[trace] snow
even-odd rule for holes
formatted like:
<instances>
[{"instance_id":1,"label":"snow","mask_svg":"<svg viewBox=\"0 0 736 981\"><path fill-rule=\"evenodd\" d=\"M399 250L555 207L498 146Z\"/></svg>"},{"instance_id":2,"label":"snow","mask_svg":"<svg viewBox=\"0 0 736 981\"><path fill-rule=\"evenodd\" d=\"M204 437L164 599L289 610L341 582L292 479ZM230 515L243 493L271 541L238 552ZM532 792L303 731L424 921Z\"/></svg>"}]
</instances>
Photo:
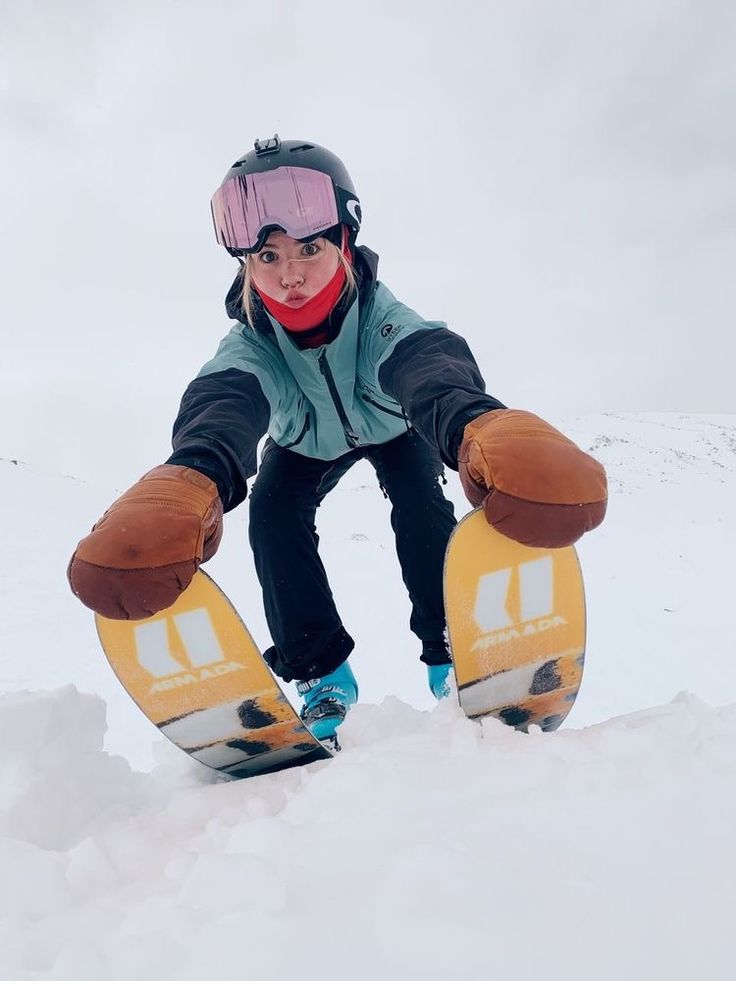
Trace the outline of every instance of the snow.
<instances>
[{"instance_id":1,"label":"snow","mask_svg":"<svg viewBox=\"0 0 736 981\"><path fill-rule=\"evenodd\" d=\"M428 714L389 697L381 706L359 706L346 729L344 753L331 762L249 781L212 785L199 771L172 758L147 774L136 774L120 759L101 750L105 714L100 699L68 687L51 694L7 695L0 702L0 732L13 734L20 712L42 734L27 743L15 738L3 749L3 786L9 770L16 778L4 795L0 824L4 875L1 887L3 977L93 979L230 977L237 971L266 978L321 977L321 969L303 962L315 947L352 977L447 978L492 968L506 976L585 977L580 965L596 962L596 977L727 975L734 864L731 838L736 706L715 710L693 696L584 729L526 737L497 723L471 724L448 703Z\"/></svg>"},{"instance_id":2,"label":"snow","mask_svg":"<svg viewBox=\"0 0 736 981\"><path fill-rule=\"evenodd\" d=\"M599 456L610 472L612 495L609 518L579 546L588 589L589 643L584 688L563 730L523 735L494 722L467 722L454 702L433 704L412 634L383 500L369 467L357 466L327 499L320 520L321 539L340 607L358 643L353 659L362 699L343 727L344 752L332 761L245 781L223 783L160 737L120 689L98 646L91 617L68 593L62 570L75 541L118 490L6 460L0 462L0 498L11 515L2 572L4 642L0 664L0 977L14 981L257 976L320 978L327 960L345 977L442 979L479 973L522 978L731 977L730 932L736 877L732 832L736 815L736 673L729 627L732 582L729 571L736 537L729 515L736 488L736 417L593 413L554 420ZM229 515L225 539L209 570L229 593L261 644L267 637L245 535L246 507ZM459 514L466 510L456 476L447 486Z\"/></svg>"},{"instance_id":3,"label":"snow","mask_svg":"<svg viewBox=\"0 0 736 981\"><path fill-rule=\"evenodd\" d=\"M105 727L102 701L68 687L55 692L4 696L0 703L4 789L0 823L3 875L0 897L3 978L93 979L229 977L240 971L266 978L322 976L303 962L308 951L322 950L351 977L445 978L488 969L520 977L584 977L579 965L596 961L598 978L706 975L725 979L736 861L727 846L732 832L736 706L715 710L693 696L584 729L524 736L495 722L471 724L449 703L423 713L391 697L379 706L359 706L346 729L345 751L333 761L249 781L210 784L199 770L173 757L147 774L135 773L124 761L100 748Z\"/></svg>"}]
</instances>

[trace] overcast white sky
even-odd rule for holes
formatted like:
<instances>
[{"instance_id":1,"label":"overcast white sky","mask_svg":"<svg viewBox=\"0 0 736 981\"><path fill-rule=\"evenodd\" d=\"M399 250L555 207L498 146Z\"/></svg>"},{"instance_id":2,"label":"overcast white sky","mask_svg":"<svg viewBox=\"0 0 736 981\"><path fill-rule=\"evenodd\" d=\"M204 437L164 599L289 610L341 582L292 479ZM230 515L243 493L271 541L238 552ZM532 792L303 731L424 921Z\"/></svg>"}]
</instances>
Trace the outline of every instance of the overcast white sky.
<instances>
[{"instance_id":1,"label":"overcast white sky","mask_svg":"<svg viewBox=\"0 0 736 981\"><path fill-rule=\"evenodd\" d=\"M127 480L165 457L180 393L229 327L221 303L235 264L213 241L208 199L232 161L264 135L316 140L339 153L351 171L365 208L362 240L382 256L381 277L397 295L431 319L443 319L470 340L491 391L512 405L557 415L599 409L734 412L736 277L736 5L728 0L592 2L333 2L182 0L0 0L0 331L0 453L90 478L98 468Z\"/></svg>"}]
</instances>

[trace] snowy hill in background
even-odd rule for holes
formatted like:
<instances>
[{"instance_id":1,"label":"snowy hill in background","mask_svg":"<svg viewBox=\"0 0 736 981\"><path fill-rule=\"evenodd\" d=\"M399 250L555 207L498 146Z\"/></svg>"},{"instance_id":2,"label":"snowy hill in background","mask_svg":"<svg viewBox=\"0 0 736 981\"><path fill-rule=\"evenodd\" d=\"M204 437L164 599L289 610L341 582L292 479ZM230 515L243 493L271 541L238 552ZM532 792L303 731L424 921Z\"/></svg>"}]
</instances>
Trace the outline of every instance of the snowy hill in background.
<instances>
[{"instance_id":1,"label":"snowy hill in background","mask_svg":"<svg viewBox=\"0 0 736 981\"><path fill-rule=\"evenodd\" d=\"M68 593L63 570L76 541L120 490L0 459L0 496L6 517L0 699L0 977L9 981L161 979L322 977L327 954L345 978L445 979L470 976L565 979L732 977L730 938L736 876L732 839L736 808L736 672L730 622L736 488L736 421L735 417L602 414L553 420L608 467L612 494L608 519L579 549L588 588L589 642L585 684L565 728L557 733L521 735L496 723L470 724L451 703L434 706L425 684L391 541L387 510L369 467L355 467L320 512L323 552L346 624L356 637L355 667L363 700L343 728L345 753L328 763L238 783L218 783L160 738L120 690L98 647L91 617ZM229 593L261 645L268 641L246 538L246 507L228 516L223 547L207 569ZM448 488L460 514L467 510L453 474Z\"/></svg>"}]
</instances>

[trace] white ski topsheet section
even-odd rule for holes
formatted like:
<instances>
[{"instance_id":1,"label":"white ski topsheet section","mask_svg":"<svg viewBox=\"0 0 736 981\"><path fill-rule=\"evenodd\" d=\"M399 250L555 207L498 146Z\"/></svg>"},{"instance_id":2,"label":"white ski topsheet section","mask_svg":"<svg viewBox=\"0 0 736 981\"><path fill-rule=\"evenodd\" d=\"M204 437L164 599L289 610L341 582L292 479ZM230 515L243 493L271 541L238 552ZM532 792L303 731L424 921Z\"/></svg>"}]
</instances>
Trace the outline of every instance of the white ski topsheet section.
<instances>
[{"instance_id":1,"label":"white ski topsheet section","mask_svg":"<svg viewBox=\"0 0 736 981\"><path fill-rule=\"evenodd\" d=\"M736 876L733 830L736 812L736 674L731 624L736 486L736 418L606 414L552 420L600 457L610 472L612 496L607 522L579 546L588 589L589 638L586 676L577 704L561 732L523 736L496 723L470 724L450 702L434 708L408 627L408 607L393 551L387 506L367 465L354 469L323 506L320 523L323 551L345 622L358 641L353 661L363 701L343 727L344 754L329 763L233 784L216 783L160 737L121 692L98 647L91 616L67 592L63 571L74 544L119 490L6 460L0 462L0 496L6 517L1 578L3 644L0 653L0 883L0 977L10 981L160 979L323 977L325 969L340 976L439 979L486 976L546 979L732 977L730 938ZM261 644L268 640L246 538L247 508L228 516L224 546L207 569L231 596ZM457 478L450 476L449 492L464 513Z\"/></svg>"}]
</instances>

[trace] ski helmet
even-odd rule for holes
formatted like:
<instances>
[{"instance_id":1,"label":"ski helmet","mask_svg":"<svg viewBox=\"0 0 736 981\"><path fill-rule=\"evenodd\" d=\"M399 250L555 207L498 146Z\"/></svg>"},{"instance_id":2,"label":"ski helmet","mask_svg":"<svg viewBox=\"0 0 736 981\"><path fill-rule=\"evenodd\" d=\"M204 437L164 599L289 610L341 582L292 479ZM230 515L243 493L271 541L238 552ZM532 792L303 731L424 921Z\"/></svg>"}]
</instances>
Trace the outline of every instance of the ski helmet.
<instances>
[{"instance_id":1,"label":"ski helmet","mask_svg":"<svg viewBox=\"0 0 736 981\"><path fill-rule=\"evenodd\" d=\"M351 178L341 160L330 151L313 143L294 140L283 141L275 134L271 139L255 141L254 148L234 163L212 198L211 207L217 241L234 257L258 251L272 230L281 230L295 239L306 242L321 236L340 242L340 225L347 225L351 247L361 225L361 207Z\"/></svg>"}]
</instances>

